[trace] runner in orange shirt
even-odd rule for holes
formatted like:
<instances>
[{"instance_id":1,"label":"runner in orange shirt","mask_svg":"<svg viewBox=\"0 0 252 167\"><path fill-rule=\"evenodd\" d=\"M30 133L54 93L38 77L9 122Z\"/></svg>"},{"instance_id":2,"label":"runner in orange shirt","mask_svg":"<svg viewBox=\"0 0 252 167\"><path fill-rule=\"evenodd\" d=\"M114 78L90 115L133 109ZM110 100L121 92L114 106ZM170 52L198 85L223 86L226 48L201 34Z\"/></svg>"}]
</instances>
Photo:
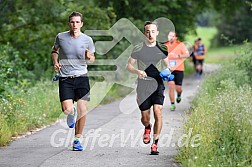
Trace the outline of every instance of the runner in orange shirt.
<instances>
[{"instance_id":1,"label":"runner in orange shirt","mask_svg":"<svg viewBox=\"0 0 252 167\"><path fill-rule=\"evenodd\" d=\"M177 96L176 100L178 104L181 100L182 88L182 84L184 76L184 59L190 56L189 52L185 45L177 39L176 33L174 31L170 31L168 35L168 42L165 43L165 44L168 48L168 57L170 69L175 78L171 81L168 82L169 92L169 94L171 105L170 107L171 111L175 111L175 95L174 91L176 88Z\"/></svg>"}]
</instances>

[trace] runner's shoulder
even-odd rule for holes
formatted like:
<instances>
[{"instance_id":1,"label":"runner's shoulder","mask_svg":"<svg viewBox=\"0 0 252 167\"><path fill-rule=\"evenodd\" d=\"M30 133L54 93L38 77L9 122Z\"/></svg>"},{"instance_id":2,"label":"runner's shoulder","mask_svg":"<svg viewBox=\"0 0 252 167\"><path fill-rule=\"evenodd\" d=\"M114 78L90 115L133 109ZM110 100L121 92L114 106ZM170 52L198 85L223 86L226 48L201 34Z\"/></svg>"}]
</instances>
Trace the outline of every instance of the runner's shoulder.
<instances>
[{"instance_id":1,"label":"runner's shoulder","mask_svg":"<svg viewBox=\"0 0 252 167\"><path fill-rule=\"evenodd\" d=\"M165 43L158 42L157 44L161 51L166 52L168 52L168 48L165 44Z\"/></svg>"},{"instance_id":2,"label":"runner's shoulder","mask_svg":"<svg viewBox=\"0 0 252 167\"><path fill-rule=\"evenodd\" d=\"M138 43L140 44L135 45L132 52L133 53L141 51L141 50L143 47L143 43Z\"/></svg>"}]
</instances>

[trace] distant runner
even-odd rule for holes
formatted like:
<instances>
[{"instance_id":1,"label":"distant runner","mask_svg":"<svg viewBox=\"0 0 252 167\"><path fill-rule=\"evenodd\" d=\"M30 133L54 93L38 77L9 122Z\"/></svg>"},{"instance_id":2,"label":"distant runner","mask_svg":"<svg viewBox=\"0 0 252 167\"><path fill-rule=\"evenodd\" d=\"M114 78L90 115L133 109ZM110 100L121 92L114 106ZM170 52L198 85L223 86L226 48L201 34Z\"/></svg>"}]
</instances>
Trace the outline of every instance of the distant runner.
<instances>
[{"instance_id":1,"label":"distant runner","mask_svg":"<svg viewBox=\"0 0 252 167\"><path fill-rule=\"evenodd\" d=\"M207 52L207 50L205 46L202 42L201 38L198 38L197 42L194 47L195 52L194 53L196 61L196 78L200 79L202 77L203 71L204 56Z\"/></svg>"},{"instance_id":2,"label":"distant runner","mask_svg":"<svg viewBox=\"0 0 252 167\"><path fill-rule=\"evenodd\" d=\"M171 111L175 111L175 95L174 91L176 90L177 94L176 102L179 104L182 98L181 96L182 92L182 84L184 76L184 60L190 56L189 52L185 45L177 39L176 33L174 31L170 31L168 35L168 42L165 43L165 44L168 48L168 56L170 69L175 78L174 79L174 80L168 82L169 91L169 95L171 104L170 109Z\"/></svg>"}]
</instances>

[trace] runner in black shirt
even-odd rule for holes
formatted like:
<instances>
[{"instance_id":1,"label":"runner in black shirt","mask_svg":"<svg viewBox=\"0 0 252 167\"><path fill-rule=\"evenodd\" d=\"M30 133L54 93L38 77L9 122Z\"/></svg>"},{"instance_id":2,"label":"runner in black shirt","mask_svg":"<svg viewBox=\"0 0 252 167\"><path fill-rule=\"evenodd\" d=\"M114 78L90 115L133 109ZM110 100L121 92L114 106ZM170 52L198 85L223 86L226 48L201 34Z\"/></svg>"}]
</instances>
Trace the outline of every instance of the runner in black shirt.
<instances>
[{"instance_id":1,"label":"runner in black shirt","mask_svg":"<svg viewBox=\"0 0 252 167\"><path fill-rule=\"evenodd\" d=\"M141 119L142 124L145 126L145 130L143 138L143 142L146 144L150 143L150 134L152 125L150 122L150 109L153 105L154 118L155 118L154 128L153 143L151 147L151 154L158 154L157 147L158 142L162 126L162 110L164 99L164 90L165 88L162 79L159 74L160 74L161 66L163 60L166 66L168 66L168 56L167 48L164 44L160 44L155 40L158 34L157 25L155 22L146 22L144 26L144 33L146 37L146 41L138 45L134 48L133 52L129 58L127 67L129 71L133 73L138 74L137 95L137 102L141 111L142 118ZM138 69L133 66L137 61Z\"/></svg>"}]
</instances>

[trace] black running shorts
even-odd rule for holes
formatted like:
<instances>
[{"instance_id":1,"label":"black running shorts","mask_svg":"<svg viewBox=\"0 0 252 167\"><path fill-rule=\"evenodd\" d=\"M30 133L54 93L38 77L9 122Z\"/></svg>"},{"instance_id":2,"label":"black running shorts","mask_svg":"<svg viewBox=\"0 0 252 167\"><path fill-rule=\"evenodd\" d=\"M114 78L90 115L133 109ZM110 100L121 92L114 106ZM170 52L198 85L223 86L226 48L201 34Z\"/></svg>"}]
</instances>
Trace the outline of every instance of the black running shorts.
<instances>
[{"instance_id":1,"label":"black running shorts","mask_svg":"<svg viewBox=\"0 0 252 167\"><path fill-rule=\"evenodd\" d=\"M150 109L152 105L157 104L159 105L163 105L164 101L164 92L165 88L163 84L164 83L157 83L155 80L155 83L151 83L151 81L146 81L140 80L138 81L137 92L137 102L140 110L143 111ZM154 87L155 89L155 90L153 89Z\"/></svg>"},{"instance_id":2,"label":"black running shorts","mask_svg":"<svg viewBox=\"0 0 252 167\"><path fill-rule=\"evenodd\" d=\"M201 65L202 66L204 62L204 58L203 60L196 60L196 65Z\"/></svg>"},{"instance_id":3,"label":"black running shorts","mask_svg":"<svg viewBox=\"0 0 252 167\"><path fill-rule=\"evenodd\" d=\"M175 85L179 85L182 86L182 84L184 76L184 72L182 71L173 71L172 74L174 75L174 79L173 80L175 83Z\"/></svg>"},{"instance_id":4,"label":"black running shorts","mask_svg":"<svg viewBox=\"0 0 252 167\"><path fill-rule=\"evenodd\" d=\"M89 79L87 76L84 76L80 77L71 78L67 77L60 77L59 82L59 91L60 101L63 102L64 100L68 100L71 99L74 101L81 99L89 101L90 99L90 90Z\"/></svg>"}]
</instances>

